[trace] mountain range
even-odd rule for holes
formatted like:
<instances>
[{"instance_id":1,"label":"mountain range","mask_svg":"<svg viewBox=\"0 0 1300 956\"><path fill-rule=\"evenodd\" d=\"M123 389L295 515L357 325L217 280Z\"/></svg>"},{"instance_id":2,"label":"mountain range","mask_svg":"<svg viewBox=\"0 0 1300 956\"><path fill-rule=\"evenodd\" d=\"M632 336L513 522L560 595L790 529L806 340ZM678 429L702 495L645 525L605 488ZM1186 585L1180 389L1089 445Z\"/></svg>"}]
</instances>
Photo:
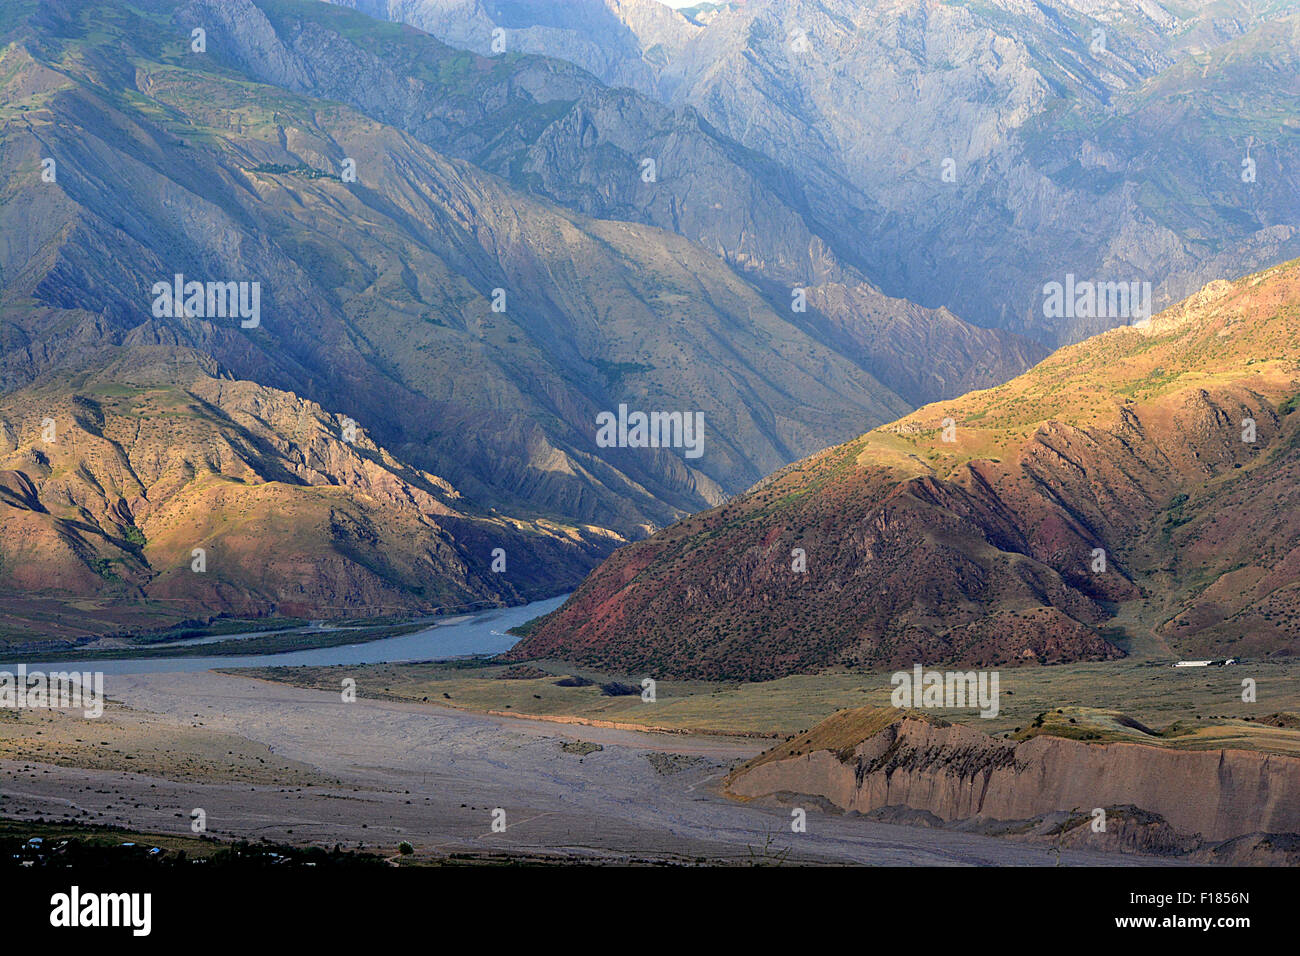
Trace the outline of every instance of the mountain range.
<instances>
[{"instance_id":1,"label":"mountain range","mask_svg":"<svg viewBox=\"0 0 1300 956\"><path fill-rule=\"evenodd\" d=\"M420 614L562 594L624 543L660 534L613 557L536 640L601 656L612 632L575 611L616 574L718 515L752 507L751 487L783 487L859 434L914 427L913 408L971 401L1042 361L1053 347L1121 321L1091 313L1041 319L1043 279L1153 282L1156 302L1207 276L1236 275L1294 253L1295 18L1283 3L1121 14L1107 4L758 2L674 11L650 0L583 0L565 5L450 0L332 3L299 0L15 0L0 15L0 597L6 638L119 633L220 614L331 617ZM1119 653L1096 629L1137 580L1084 581L1042 555L1020 512L998 527L1042 568L964 570L883 637L844 619L803 652L781 645L764 673L883 658L912 644L957 656L995 655L968 572L1035 614L1013 652L1043 660ZM702 420L702 453L602 440L599 421L628 411ZM752 668L710 596L696 610L720 645L700 670ZM968 633L934 631L959 592ZM1243 143L1260 162L1255 182L1237 175ZM1078 41L1104 23L1102 60ZM960 534L992 534L989 515L975 515ZM920 476L882 470L873 489ZM1048 508L1022 488L1025 510ZM681 661L646 646L669 669Z\"/></svg>"},{"instance_id":2,"label":"mountain range","mask_svg":"<svg viewBox=\"0 0 1300 956\"><path fill-rule=\"evenodd\" d=\"M1044 316L1042 286L1072 273L1096 281L1150 281L1158 310L1214 279L1235 276L1300 255L1300 124L1291 105L1300 94L1300 16L1292 3L1237 0L1113 2L1109 0L885 0L751 0L671 10L656 0L577 0L555 5L503 0L331 0L419 27L459 47L490 54L494 41L513 51L543 52L574 62L613 86L625 86L678 109L692 109L707 125L786 169L808 202L808 218L841 260L858 268L885 292L933 308L945 307L977 325L1020 330L1052 346L1073 342L1118 323L1111 317Z\"/></svg>"}]
</instances>

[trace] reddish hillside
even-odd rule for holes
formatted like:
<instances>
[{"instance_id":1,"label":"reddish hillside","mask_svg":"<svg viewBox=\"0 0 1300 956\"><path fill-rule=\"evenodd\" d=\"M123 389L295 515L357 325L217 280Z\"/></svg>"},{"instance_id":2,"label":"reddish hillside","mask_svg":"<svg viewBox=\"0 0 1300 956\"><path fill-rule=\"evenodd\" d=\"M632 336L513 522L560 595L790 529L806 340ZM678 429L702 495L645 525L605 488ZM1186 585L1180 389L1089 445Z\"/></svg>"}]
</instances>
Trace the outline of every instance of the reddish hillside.
<instances>
[{"instance_id":1,"label":"reddish hillside","mask_svg":"<svg viewBox=\"0 0 1300 956\"><path fill-rule=\"evenodd\" d=\"M1300 381L1300 261L1234 282L1217 282L1141 327L1117 329L1061 351L1004 386L936 404L785 469L740 497L621 550L595 571L566 605L541 622L510 656L556 656L663 676L767 678L834 665L905 665L951 661L985 665L1108 658L1123 653L1100 633L1117 611L1125 628L1110 633L1162 651L1288 654L1300 647L1295 595L1300 576L1300 416L1291 416ZM806 553L806 573L793 570L795 548ZM1255 442L1242 440L1245 419L1254 420ZM1105 570L1093 571L1095 548L1105 551Z\"/></svg>"}]
</instances>

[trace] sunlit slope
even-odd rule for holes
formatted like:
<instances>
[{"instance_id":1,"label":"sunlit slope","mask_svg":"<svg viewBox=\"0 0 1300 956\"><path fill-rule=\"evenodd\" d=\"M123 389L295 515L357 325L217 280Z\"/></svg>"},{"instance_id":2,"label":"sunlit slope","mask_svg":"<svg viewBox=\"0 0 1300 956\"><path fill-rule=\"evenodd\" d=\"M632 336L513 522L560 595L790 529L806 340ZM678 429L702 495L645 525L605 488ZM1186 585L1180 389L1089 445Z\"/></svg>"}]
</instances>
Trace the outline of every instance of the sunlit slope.
<instances>
[{"instance_id":1,"label":"sunlit slope","mask_svg":"<svg viewBox=\"0 0 1300 956\"><path fill-rule=\"evenodd\" d=\"M90 371L70 372L0 399L0 637L58 638L113 631L128 626L155 628L198 616L276 614L320 618L406 614L516 602L559 592L570 577L588 568L617 541L595 528L513 520L475 508L443 479L397 460L347 420L287 392L217 376L212 362L188 350L154 346L104 350ZM493 550L499 548L505 560L493 570Z\"/></svg>"},{"instance_id":2,"label":"sunlit slope","mask_svg":"<svg viewBox=\"0 0 1300 956\"><path fill-rule=\"evenodd\" d=\"M1291 415L1300 386L1300 264L1294 262L1233 282L1216 282L1143 326L1115 330L1060 351L1007 385L930 406L782 471L734 501L617 552L515 650L515 656L556 656L667 675L766 677L832 665L960 661L987 664L1105 658L1129 649L1144 653L1293 654L1300 629L1294 608L1300 531L1293 500L1300 488L1300 416ZM798 572L798 548L806 554L806 572Z\"/></svg>"}]
</instances>

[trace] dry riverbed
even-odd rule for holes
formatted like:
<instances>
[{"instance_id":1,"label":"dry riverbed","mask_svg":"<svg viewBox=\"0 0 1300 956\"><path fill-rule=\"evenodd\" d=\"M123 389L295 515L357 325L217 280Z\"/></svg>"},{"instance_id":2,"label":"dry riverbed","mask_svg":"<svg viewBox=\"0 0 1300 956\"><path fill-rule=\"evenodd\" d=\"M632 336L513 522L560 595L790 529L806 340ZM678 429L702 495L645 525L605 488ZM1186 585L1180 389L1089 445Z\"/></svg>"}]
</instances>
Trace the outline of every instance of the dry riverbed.
<instances>
[{"instance_id":1,"label":"dry riverbed","mask_svg":"<svg viewBox=\"0 0 1300 956\"><path fill-rule=\"evenodd\" d=\"M0 816L22 819L69 819L187 835L193 808L205 810L211 836L394 851L400 841L410 841L424 860L453 854L602 860L915 864L1056 864L1055 856L1041 848L972 834L898 826L829 813L809 812L808 833L791 833L789 809L741 804L718 795L720 778L771 742L742 737L645 733L598 726L564 725L431 706L421 701L360 699L346 704L339 693L209 672L109 675L107 712L98 722L70 714L0 723ZM1070 850L1061 862L1079 864L1141 863L1150 861ZM493 811L505 811L505 831L492 830Z\"/></svg>"}]
</instances>

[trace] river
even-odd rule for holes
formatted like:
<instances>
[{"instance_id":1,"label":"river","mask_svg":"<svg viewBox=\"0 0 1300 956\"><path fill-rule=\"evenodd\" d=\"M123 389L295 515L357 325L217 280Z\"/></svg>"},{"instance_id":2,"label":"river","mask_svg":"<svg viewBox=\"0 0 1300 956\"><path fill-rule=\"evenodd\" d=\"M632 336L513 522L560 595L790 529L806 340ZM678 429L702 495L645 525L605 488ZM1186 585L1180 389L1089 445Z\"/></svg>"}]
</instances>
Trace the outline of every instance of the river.
<instances>
[{"instance_id":1,"label":"river","mask_svg":"<svg viewBox=\"0 0 1300 956\"><path fill-rule=\"evenodd\" d=\"M203 671L216 668L346 664L350 665L390 662L439 660L478 654L497 654L509 649L519 640L506 631L558 608L569 595L561 596L512 608L495 609L450 617L417 632L363 643L285 653L259 655L121 659L91 661L25 662L29 671L97 671L106 674L135 674ZM223 639L235 638L240 635L224 635Z\"/></svg>"}]
</instances>

